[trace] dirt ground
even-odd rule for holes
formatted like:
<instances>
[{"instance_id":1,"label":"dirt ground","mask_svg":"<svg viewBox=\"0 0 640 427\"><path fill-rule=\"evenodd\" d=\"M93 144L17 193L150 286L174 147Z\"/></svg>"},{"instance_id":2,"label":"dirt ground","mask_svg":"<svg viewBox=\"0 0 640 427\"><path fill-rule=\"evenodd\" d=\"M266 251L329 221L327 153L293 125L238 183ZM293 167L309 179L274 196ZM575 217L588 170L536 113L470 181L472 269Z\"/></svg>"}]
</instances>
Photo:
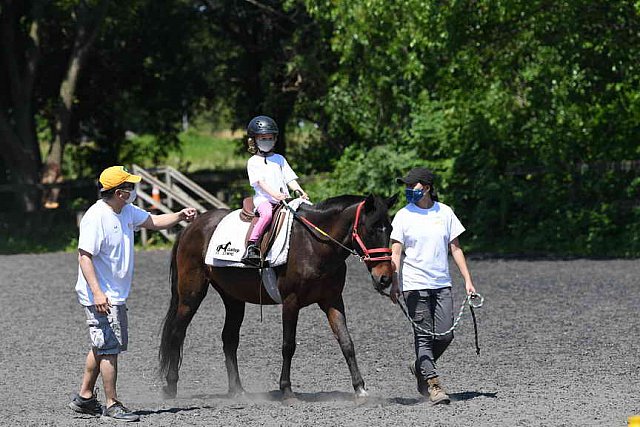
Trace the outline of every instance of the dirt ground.
<instances>
[{"instance_id":1,"label":"dirt ground","mask_svg":"<svg viewBox=\"0 0 640 427\"><path fill-rule=\"evenodd\" d=\"M160 392L163 381L156 375L160 325L169 303L168 250L137 253L134 286L129 300L130 350L120 357L119 394L124 403L142 415L141 425L160 426L338 425L525 426L625 426L630 415L640 415L640 342L639 338L640 264L638 260L507 261L503 260L469 260L478 291L487 299L478 313L482 354L474 354L472 321L467 310L453 342L439 363L442 379L453 400L449 406L429 406L419 396L407 366L413 352L411 328L399 309L373 291L365 267L351 260L345 296L349 326L370 398L364 405L355 406L347 367L321 311L315 306L302 310L298 328L298 345L292 368L292 382L299 401L287 406L279 400L278 383L281 360L281 331L279 307L263 307L261 323L259 306L247 306L239 353L240 373L248 396L241 400L226 399L227 383L220 336L224 310L216 291L210 291L188 331L177 399L163 400ZM0 425L69 425L88 426L108 423L99 419L75 414L67 407L68 397L79 386L88 340L82 311L74 296L77 262L74 254L0 256ZM463 299L460 278L455 274L457 308Z\"/></svg>"}]
</instances>

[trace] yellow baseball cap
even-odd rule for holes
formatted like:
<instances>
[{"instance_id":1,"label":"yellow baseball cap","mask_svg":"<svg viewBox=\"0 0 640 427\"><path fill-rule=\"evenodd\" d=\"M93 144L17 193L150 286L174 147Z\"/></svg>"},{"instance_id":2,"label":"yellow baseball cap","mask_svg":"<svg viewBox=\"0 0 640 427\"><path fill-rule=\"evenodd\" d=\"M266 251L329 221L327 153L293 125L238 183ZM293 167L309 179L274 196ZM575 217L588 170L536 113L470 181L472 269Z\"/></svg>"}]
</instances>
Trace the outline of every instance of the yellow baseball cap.
<instances>
[{"instance_id":1,"label":"yellow baseball cap","mask_svg":"<svg viewBox=\"0 0 640 427\"><path fill-rule=\"evenodd\" d=\"M113 166L104 170L99 177L99 181L102 186L101 191L106 191L114 188L124 183L124 182L137 183L141 181L141 176L131 174L122 166Z\"/></svg>"}]
</instances>

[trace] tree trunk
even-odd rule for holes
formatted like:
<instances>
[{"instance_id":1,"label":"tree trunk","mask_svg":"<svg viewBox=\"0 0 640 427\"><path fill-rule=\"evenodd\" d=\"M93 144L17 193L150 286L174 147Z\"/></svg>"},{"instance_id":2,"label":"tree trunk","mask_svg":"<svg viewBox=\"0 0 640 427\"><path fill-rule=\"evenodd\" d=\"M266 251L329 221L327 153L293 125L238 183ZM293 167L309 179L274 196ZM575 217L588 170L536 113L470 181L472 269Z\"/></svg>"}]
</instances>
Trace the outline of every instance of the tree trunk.
<instances>
[{"instance_id":1,"label":"tree trunk","mask_svg":"<svg viewBox=\"0 0 640 427\"><path fill-rule=\"evenodd\" d=\"M39 206L39 191L37 187L39 172L40 161L39 152L35 152L31 150L24 149L22 138L9 123L4 113L0 111L0 141L6 149L0 150L0 154L6 167L9 169L11 182L22 210L29 212L37 210ZM29 130L23 130L22 134L30 134Z\"/></svg>"},{"instance_id":2,"label":"tree trunk","mask_svg":"<svg viewBox=\"0 0 640 427\"><path fill-rule=\"evenodd\" d=\"M0 137L6 149L0 150L1 155L7 168L11 171L10 178L22 207L26 211L35 211L39 205L39 191L37 186L41 161L40 152L36 135L33 111L32 95L36 72L40 56L40 22L44 8L44 1L33 1L31 10L32 19L27 38L28 43L24 52L16 52L16 37L20 35L18 22L22 17L16 16L16 7L13 1L8 0L4 3L0 13L0 23L2 39L0 57L9 81L10 95L0 111ZM25 68L19 67L22 61ZM19 56L24 55L24 62Z\"/></svg>"},{"instance_id":3,"label":"tree trunk","mask_svg":"<svg viewBox=\"0 0 640 427\"><path fill-rule=\"evenodd\" d=\"M54 129L55 134L50 146L45 165L45 170L43 174L43 180L56 182L61 179L60 172L63 159L64 147L70 136L70 125L72 114L72 109L78 81L84 61L93 43L106 16L109 0L102 0L93 12L82 7L78 14L77 30L73 50L70 57L65 77L61 84L59 94L59 105L56 112Z\"/></svg>"}]
</instances>

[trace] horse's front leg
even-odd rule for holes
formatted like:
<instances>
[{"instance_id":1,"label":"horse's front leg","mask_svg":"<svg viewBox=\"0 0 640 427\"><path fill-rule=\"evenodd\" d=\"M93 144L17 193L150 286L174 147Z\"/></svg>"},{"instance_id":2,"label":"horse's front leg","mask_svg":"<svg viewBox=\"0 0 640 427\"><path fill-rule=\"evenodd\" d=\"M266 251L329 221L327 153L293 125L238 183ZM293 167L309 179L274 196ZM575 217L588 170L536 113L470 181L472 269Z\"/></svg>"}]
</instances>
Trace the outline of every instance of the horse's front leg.
<instances>
[{"instance_id":1,"label":"horse's front leg","mask_svg":"<svg viewBox=\"0 0 640 427\"><path fill-rule=\"evenodd\" d=\"M326 315L334 335L338 342L349 368L355 393L356 402L361 403L369 396L364 387L364 381L359 370L356 359L354 346L347 327L343 300L341 294L331 300L320 302L319 305Z\"/></svg>"},{"instance_id":2,"label":"horse's front leg","mask_svg":"<svg viewBox=\"0 0 640 427\"><path fill-rule=\"evenodd\" d=\"M296 347L296 335L297 323L300 309L296 297L292 293L283 303L282 311L283 331L283 337L282 354L283 358L280 381L279 382L281 392L282 391L284 400L292 400L296 398L292 391L291 386L290 373L291 363Z\"/></svg>"}]
</instances>

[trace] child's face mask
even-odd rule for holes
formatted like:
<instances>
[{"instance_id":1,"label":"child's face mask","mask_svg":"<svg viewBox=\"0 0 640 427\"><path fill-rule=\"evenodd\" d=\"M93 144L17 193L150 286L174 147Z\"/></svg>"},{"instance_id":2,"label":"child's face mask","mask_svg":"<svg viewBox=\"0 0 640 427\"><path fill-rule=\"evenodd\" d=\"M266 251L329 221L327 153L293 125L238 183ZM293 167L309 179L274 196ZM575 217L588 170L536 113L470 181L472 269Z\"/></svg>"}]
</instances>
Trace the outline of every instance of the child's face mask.
<instances>
[{"instance_id":1,"label":"child's face mask","mask_svg":"<svg viewBox=\"0 0 640 427\"><path fill-rule=\"evenodd\" d=\"M257 137L256 138L256 145L261 152L268 152L272 151L275 145L276 141L276 140L275 136L271 135L262 135Z\"/></svg>"}]
</instances>

